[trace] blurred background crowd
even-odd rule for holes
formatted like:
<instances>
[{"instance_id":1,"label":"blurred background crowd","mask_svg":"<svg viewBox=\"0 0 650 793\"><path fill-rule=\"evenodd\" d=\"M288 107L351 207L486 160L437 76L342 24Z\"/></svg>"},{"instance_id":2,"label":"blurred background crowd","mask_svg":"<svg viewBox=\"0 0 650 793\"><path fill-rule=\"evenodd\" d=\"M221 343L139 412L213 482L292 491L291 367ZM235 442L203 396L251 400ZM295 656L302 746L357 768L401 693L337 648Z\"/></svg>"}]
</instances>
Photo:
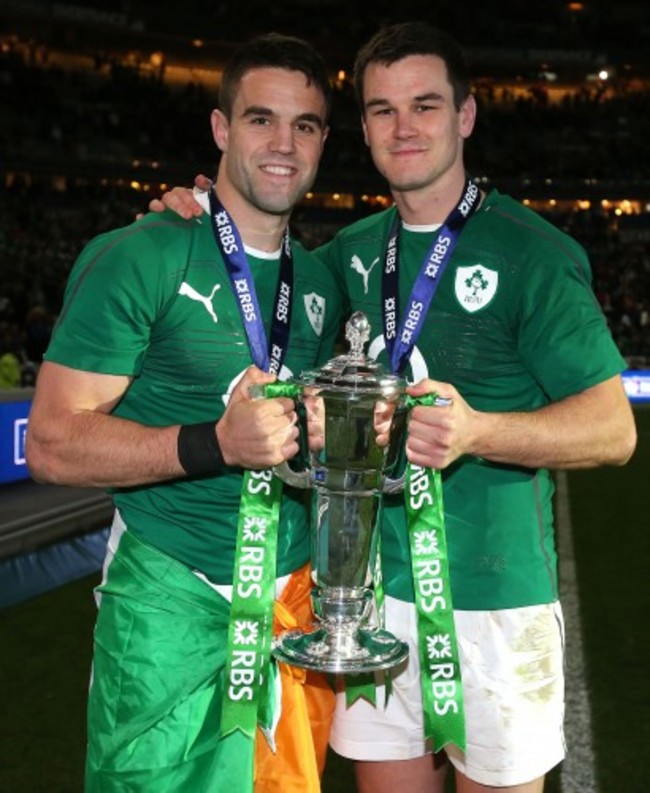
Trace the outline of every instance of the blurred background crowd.
<instances>
[{"instance_id":1,"label":"blurred background crowd","mask_svg":"<svg viewBox=\"0 0 650 793\"><path fill-rule=\"evenodd\" d=\"M471 175L484 187L495 186L525 202L578 239L590 253L595 290L617 342L632 369L650 366L650 65L650 10L645 2L566 2L562 0L465 3L435 2L373 3L373 14L338 0L286 0L270 5L254 0L245 5L201 0L113 3L109 12L98 0L59 3L31 0L20 5L0 1L0 388L32 384L61 304L67 274L82 246L94 235L129 222L170 184L191 184L194 174L215 172L216 156L208 115L215 105L221 64L236 43L257 32L276 30L307 37L326 55L336 89L331 133L314 190L297 209L292 226L308 248L327 240L336 229L391 202L363 144L351 82L354 50L384 22L423 18L448 29L467 47L479 109L478 125L466 151Z\"/></svg>"}]
</instances>

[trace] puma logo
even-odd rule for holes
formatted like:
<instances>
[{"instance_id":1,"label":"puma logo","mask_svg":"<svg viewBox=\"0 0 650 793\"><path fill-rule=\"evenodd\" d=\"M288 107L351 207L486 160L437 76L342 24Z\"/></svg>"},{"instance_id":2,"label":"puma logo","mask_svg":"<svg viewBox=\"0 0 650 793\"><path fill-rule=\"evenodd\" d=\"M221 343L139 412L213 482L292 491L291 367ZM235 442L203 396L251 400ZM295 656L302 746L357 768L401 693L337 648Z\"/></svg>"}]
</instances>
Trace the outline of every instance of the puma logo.
<instances>
[{"instance_id":1,"label":"puma logo","mask_svg":"<svg viewBox=\"0 0 650 793\"><path fill-rule=\"evenodd\" d=\"M379 256L374 260L367 269L365 267L361 259L355 254L352 257L350 266L355 271L362 275L364 287L364 293L368 294L368 278L373 268L379 261Z\"/></svg>"},{"instance_id":2,"label":"puma logo","mask_svg":"<svg viewBox=\"0 0 650 793\"><path fill-rule=\"evenodd\" d=\"M188 297L192 300L202 303L205 308L210 315L215 324L219 321L212 305L212 300L214 295L220 288L220 284L215 284L209 296L205 296L200 294L191 286L187 282L183 282L179 289L179 294Z\"/></svg>"}]
</instances>

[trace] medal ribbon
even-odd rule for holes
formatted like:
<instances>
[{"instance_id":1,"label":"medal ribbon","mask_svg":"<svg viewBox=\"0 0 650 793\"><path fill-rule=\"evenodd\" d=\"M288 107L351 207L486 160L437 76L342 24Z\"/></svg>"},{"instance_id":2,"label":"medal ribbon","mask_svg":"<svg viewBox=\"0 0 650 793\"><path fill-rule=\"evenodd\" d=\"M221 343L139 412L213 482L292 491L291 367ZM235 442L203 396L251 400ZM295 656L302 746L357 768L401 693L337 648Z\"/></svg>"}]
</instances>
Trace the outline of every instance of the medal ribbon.
<instances>
[{"instance_id":1,"label":"medal ribbon","mask_svg":"<svg viewBox=\"0 0 650 793\"><path fill-rule=\"evenodd\" d=\"M387 245L382 281L382 305L384 338L393 373L401 374L406 368L413 348L421 332L428 309L465 224L480 202L480 190L468 178L460 201L445 220L427 254L414 283L403 319L399 322L399 237L401 219L397 213L391 228Z\"/></svg>"},{"instance_id":2,"label":"medal ribbon","mask_svg":"<svg viewBox=\"0 0 650 793\"><path fill-rule=\"evenodd\" d=\"M236 545L232 600L228 636L225 689L220 730L222 737L238 729L254 740L258 719L267 722L271 717L270 699L272 695L270 656L271 649L278 527L283 483L270 469L263 471L244 471ZM211 189L209 194L211 222L216 243L222 255L234 294L237 300L253 363L261 369L279 374L287 349L293 298L293 265L288 228L283 237L280 270L274 304L270 341L268 345L253 279L240 235L228 213Z\"/></svg>"},{"instance_id":3,"label":"medal ribbon","mask_svg":"<svg viewBox=\"0 0 650 793\"><path fill-rule=\"evenodd\" d=\"M423 703L425 739L431 739L436 753L449 743L454 743L465 752L466 741L462 683L450 585L441 476L440 471L407 463L405 491L408 530L417 614L419 654ZM417 398L407 397L407 408L419 405L431 406L435 404L435 394Z\"/></svg>"},{"instance_id":4,"label":"medal ribbon","mask_svg":"<svg viewBox=\"0 0 650 793\"><path fill-rule=\"evenodd\" d=\"M263 321L250 268L241 238L234 223L214 192L210 189L209 194L211 220L214 237L223 258L233 291L237 301L253 362L261 369L279 375L286 353L293 302L293 263L288 226L283 235L279 275L274 304L270 341L267 345Z\"/></svg>"}]
</instances>

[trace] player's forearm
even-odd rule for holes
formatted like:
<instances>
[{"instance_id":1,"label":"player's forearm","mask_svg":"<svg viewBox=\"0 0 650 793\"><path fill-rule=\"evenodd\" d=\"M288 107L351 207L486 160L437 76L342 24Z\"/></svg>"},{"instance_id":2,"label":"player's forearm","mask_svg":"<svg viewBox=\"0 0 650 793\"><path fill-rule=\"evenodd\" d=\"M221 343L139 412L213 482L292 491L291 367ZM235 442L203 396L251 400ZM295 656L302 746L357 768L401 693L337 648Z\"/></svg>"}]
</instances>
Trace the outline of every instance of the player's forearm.
<instances>
[{"instance_id":1,"label":"player's forearm","mask_svg":"<svg viewBox=\"0 0 650 793\"><path fill-rule=\"evenodd\" d=\"M618 386L610 381L530 413L511 413L477 414L477 432L473 450L476 455L492 461L526 466L564 469L596 467L602 465L622 465L630 459L636 444L636 432L633 415L626 397L618 391Z\"/></svg>"},{"instance_id":2,"label":"player's forearm","mask_svg":"<svg viewBox=\"0 0 650 793\"><path fill-rule=\"evenodd\" d=\"M161 428L149 427L104 413L88 411L58 417L56 421L30 422L28 427L26 449L28 468L36 481L65 485L107 487L126 487L152 483L186 475L179 461L177 448L179 425Z\"/></svg>"}]
</instances>

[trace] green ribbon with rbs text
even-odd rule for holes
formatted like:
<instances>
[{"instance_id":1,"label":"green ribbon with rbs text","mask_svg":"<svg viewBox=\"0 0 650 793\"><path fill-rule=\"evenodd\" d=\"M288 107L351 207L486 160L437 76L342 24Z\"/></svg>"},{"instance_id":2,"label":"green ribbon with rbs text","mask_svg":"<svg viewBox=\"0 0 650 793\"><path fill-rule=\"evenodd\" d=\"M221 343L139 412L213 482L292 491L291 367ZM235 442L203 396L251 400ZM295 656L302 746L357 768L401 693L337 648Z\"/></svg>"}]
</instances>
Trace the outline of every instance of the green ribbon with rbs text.
<instances>
[{"instance_id":1,"label":"green ribbon with rbs text","mask_svg":"<svg viewBox=\"0 0 650 793\"><path fill-rule=\"evenodd\" d=\"M462 683L452 603L445 527L441 476L440 471L407 463L405 493L407 520L417 615L418 641L424 716L425 739L431 739L436 753L452 742L465 752L466 739ZM432 394L417 398L407 397L407 408L419 405L430 406L435 404L436 395Z\"/></svg>"},{"instance_id":2,"label":"green ribbon with rbs text","mask_svg":"<svg viewBox=\"0 0 650 793\"><path fill-rule=\"evenodd\" d=\"M237 729L254 739L257 723L268 730L272 725L274 712L272 671L270 659L275 588L277 541L283 482L270 470L244 472L241 502L236 545L232 600L228 636L226 679L221 724L221 735L225 736ZM264 386L264 392L267 397L286 396L294 399L299 389L291 384L277 382Z\"/></svg>"}]
</instances>

